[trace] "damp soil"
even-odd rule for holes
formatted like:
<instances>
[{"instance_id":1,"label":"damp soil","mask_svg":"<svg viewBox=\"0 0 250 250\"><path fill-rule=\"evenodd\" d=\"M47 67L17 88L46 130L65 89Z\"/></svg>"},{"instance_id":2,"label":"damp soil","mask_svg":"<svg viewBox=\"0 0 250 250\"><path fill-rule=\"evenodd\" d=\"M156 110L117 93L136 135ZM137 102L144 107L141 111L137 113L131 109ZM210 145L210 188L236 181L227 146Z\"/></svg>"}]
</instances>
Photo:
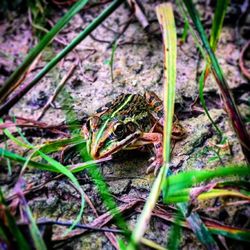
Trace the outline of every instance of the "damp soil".
<instances>
[{"instance_id":1,"label":"damp soil","mask_svg":"<svg viewBox=\"0 0 250 250\"><path fill-rule=\"evenodd\" d=\"M163 55L161 35L154 9L158 2L148 0L142 2L150 25L149 30L144 30L127 5L122 5L89 36L70 53L9 111L9 115L36 120L42 109L60 81L67 73L73 64L77 65L75 71L41 121L50 126L64 124L70 112L74 113L77 120L81 124L100 107L122 93L143 93L147 90L152 90L163 99ZM209 76L204 91L205 100L211 116L227 137L231 147L221 151L219 158L210 147L219 141L210 121L205 114L199 102L195 102L198 95L198 88L197 80L202 70L204 63L196 47L192 35L188 35L185 42L181 42L183 22L174 4L178 39L176 96L175 113L187 132L187 137L173 144L171 171L177 172L193 169L212 169L222 165L237 164L244 164L245 160L238 140L225 111L218 88L214 79ZM98 165L102 175L119 206L131 203L135 198L141 201L126 211L126 221L133 228L149 192L155 178L153 174L146 174L150 152L126 151L114 156L114 160ZM232 1L227 13L216 53L229 84L245 123L249 126L250 110L250 89L249 81L242 73L239 66L239 59L242 48L249 38L246 31L250 15L242 6L241 1ZM26 198L34 216L37 220L41 219L71 221L76 218L80 208L80 195L66 178L52 180L56 174L28 168L23 176L26 189L30 184L38 186L44 183L43 187L27 194ZM29 51L37 42L36 32L26 11L19 12L10 11L0 22L0 85L4 82L24 59ZM26 78L31 79L68 43L107 5L104 4L79 13L42 54L38 62ZM227 197L195 204L196 210L202 215L218 220L227 225L250 228L249 216L250 208L248 204L224 207ZM52 247L63 249L115 249L112 243L111 236L103 233L90 231L64 241L60 238L66 229L53 225L52 240L59 240ZM107 209L89 172L84 171L76 175L83 189L99 215L106 213ZM166 247L171 224L154 215L144 236ZM10 197L22 166L12 163L12 173L8 172L7 163L2 159L2 169L0 175L0 183L6 196ZM52 131L36 128L21 128L29 141L35 145L64 137ZM211 24L215 1L195 1L207 31L211 30ZM183 228L180 249L204 249L191 231ZM68 7L51 5L47 24L48 28L60 18ZM248 249L244 243L224 238L216 238L222 250L226 246L230 249ZM87 203L81 223L85 224L93 222L97 216ZM118 44L114 54L113 82L109 64L112 52L112 44L119 35ZM24 155L26 151L18 147L13 142L7 141L8 150ZM80 156L73 155L67 162L76 163L81 162ZM106 226L115 228L111 220ZM59 160L59 153L52 156ZM65 126L61 131L69 133ZM149 249L143 245L140 249Z\"/></svg>"}]
</instances>

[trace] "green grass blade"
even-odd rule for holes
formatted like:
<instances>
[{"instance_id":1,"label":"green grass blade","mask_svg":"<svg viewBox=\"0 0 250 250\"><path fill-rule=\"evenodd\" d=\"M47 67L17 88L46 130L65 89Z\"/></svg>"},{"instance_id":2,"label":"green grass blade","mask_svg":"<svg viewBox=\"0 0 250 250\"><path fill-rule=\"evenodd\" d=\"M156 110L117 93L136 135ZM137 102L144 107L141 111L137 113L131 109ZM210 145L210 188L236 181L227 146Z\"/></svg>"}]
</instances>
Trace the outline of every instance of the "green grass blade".
<instances>
[{"instance_id":1,"label":"green grass blade","mask_svg":"<svg viewBox=\"0 0 250 250\"><path fill-rule=\"evenodd\" d=\"M108 186L105 181L104 178L101 173L100 170L96 164L91 164L88 166L92 169L88 171L88 174L91 178L98 189L102 198L104 202L104 203L110 211L110 212L114 217L114 219L118 227L125 231L126 238L130 235L130 231L125 221L116 204L116 202L112 195L110 194ZM80 153L83 160L89 162L90 164L92 160L91 158L87 153L86 151L81 151ZM73 172L75 171L74 169Z\"/></svg>"},{"instance_id":2,"label":"green grass blade","mask_svg":"<svg viewBox=\"0 0 250 250\"><path fill-rule=\"evenodd\" d=\"M176 33L173 14L172 13L172 17L168 17L171 21L164 20L164 22L159 21L163 28L164 49L164 53L165 69L165 81L164 88L165 86L164 95L164 127L163 150L163 155L164 163L168 164L170 160L171 152L171 137L172 125L174 110L175 89L176 77L176 67L177 45ZM198 214L193 213L187 218L194 232L201 241L205 245L209 248L217 249L216 243L213 239L208 230L199 217ZM163 187L163 198L165 199L168 191L166 187L167 183L165 178L163 184L161 184ZM178 204L179 209L184 215L186 214L187 206L186 204ZM164 177L167 177L168 169L167 165L164 165ZM159 13L158 18L159 20L164 17L163 13ZM164 23L168 23L168 27L164 27Z\"/></svg>"},{"instance_id":3,"label":"green grass blade","mask_svg":"<svg viewBox=\"0 0 250 250\"><path fill-rule=\"evenodd\" d=\"M226 11L229 0L220 0L222 1L217 1L216 5L215 14L213 20L211 33L210 38L210 44L213 51L215 51L216 50L220 35ZM210 69L210 65L206 64L206 65L200 77L199 82L199 94L200 100L205 112L221 139L222 139L223 134L211 117L205 102L203 91L206 79L209 73Z\"/></svg>"},{"instance_id":4,"label":"green grass blade","mask_svg":"<svg viewBox=\"0 0 250 250\"><path fill-rule=\"evenodd\" d=\"M39 81L63 58L71 51L81 42L97 27L111 14L125 1L123 0L114 0L105 10L86 27L75 39L59 53L33 78L26 86L27 87L23 88L14 96L5 102L0 108L0 116L1 116L5 113L23 96Z\"/></svg>"},{"instance_id":5,"label":"green grass blade","mask_svg":"<svg viewBox=\"0 0 250 250\"><path fill-rule=\"evenodd\" d=\"M14 136L13 136L9 130L8 129L4 129L3 132L7 137L19 146L23 148L30 149L33 147L28 144L18 139Z\"/></svg>"},{"instance_id":6,"label":"green grass blade","mask_svg":"<svg viewBox=\"0 0 250 250\"><path fill-rule=\"evenodd\" d=\"M221 0L216 2L215 14L213 20L211 32L210 39L210 45L213 51L215 51L217 46L222 28L223 23L227 8L229 1L230 0Z\"/></svg>"},{"instance_id":7,"label":"green grass blade","mask_svg":"<svg viewBox=\"0 0 250 250\"><path fill-rule=\"evenodd\" d=\"M176 215L174 219L174 223L171 228L171 230L168 237L167 244L167 249L172 250L177 250L179 249L179 245L181 241L182 237L181 232L182 234L182 229L180 225L181 212L178 210Z\"/></svg>"},{"instance_id":8,"label":"green grass blade","mask_svg":"<svg viewBox=\"0 0 250 250\"><path fill-rule=\"evenodd\" d=\"M229 226L214 224L216 223L209 222L209 225L207 222L207 225L211 233L220 235L234 239L247 242L250 242L250 230L248 229L237 228L233 228Z\"/></svg>"},{"instance_id":9,"label":"green grass blade","mask_svg":"<svg viewBox=\"0 0 250 250\"><path fill-rule=\"evenodd\" d=\"M168 188L168 195L171 195L176 192L200 183L206 181L208 181L215 178L219 178L231 176L236 176L240 177L244 176L248 176L250 175L249 166L241 165L235 165L226 167L221 167L211 170L192 170L176 174L177 175L172 175L167 178ZM167 202L167 196L165 201Z\"/></svg>"},{"instance_id":10,"label":"green grass blade","mask_svg":"<svg viewBox=\"0 0 250 250\"><path fill-rule=\"evenodd\" d=\"M163 139L163 160L167 165L170 161L171 153L171 138L174 110L176 82L176 70L177 48L177 41L175 23L173 14L172 7L166 7L166 13L164 14L165 11L159 12L157 15L159 21L163 26L163 30L164 50L165 48L164 55L165 79L164 80L164 118ZM167 175L168 170L167 168L165 174ZM171 6L170 4L165 6Z\"/></svg>"},{"instance_id":11,"label":"green grass blade","mask_svg":"<svg viewBox=\"0 0 250 250\"><path fill-rule=\"evenodd\" d=\"M189 27L189 23L186 21L185 21L183 30L182 35L180 40L182 44L183 43L186 41L188 33Z\"/></svg>"},{"instance_id":12,"label":"green grass blade","mask_svg":"<svg viewBox=\"0 0 250 250\"><path fill-rule=\"evenodd\" d=\"M193 28L192 25L189 24L190 22L188 18L188 13L186 9L185 9L181 0L176 0L176 3L180 12L181 12L181 16L182 16L186 24L187 22L188 24L189 30L195 42L197 47L198 47L201 54L202 54L203 58L206 58L206 52L204 48L203 49L201 42L200 44L200 40L197 34Z\"/></svg>"},{"instance_id":13,"label":"green grass blade","mask_svg":"<svg viewBox=\"0 0 250 250\"><path fill-rule=\"evenodd\" d=\"M200 101L205 112L207 116L211 122L214 128L217 132L221 140L223 134L210 115L210 114L206 105L204 96L203 92L205 83L205 77L208 67L207 65L202 72L202 73L199 79L199 95Z\"/></svg>"},{"instance_id":14,"label":"green grass blade","mask_svg":"<svg viewBox=\"0 0 250 250\"><path fill-rule=\"evenodd\" d=\"M242 190L238 191L239 190L218 189L213 189L209 191L205 191L197 196L197 200L207 200L213 198L221 197L224 196L228 196L242 198L246 200L250 200L250 193L246 191ZM190 200L190 196L195 190L191 188L187 188L189 189L183 189L179 191L177 191L168 196L167 203L174 203L183 202L187 202Z\"/></svg>"},{"instance_id":15,"label":"green grass blade","mask_svg":"<svg viewBox=\"0 0 250 250\"><path fill-rule=\"evenodd\" d=\"M85 6L88 1L89 0L78 0L70 9L56 24L43 38L36 47L31 50L23 62L12 74L0 90L0 92L1 100L5 93L10 93L12 87L20 78L25 72L42 50L47 46L64 26L69 23L69 22L75 15L77 13Z\"/></svg>"},{"instance_id":16,"label":"green grass blade","mask_svg":"<svg viewBox=\"0 0 250 250\"><path fill-rule=\"evenodd\" d=\"M207 227L203 222L197 212L192 212L189 216L188 207L186 203L177 203L178 207L182 213L186 218L186 220L195 234L197 238L206 248L206 249L213 250L219 250L219 248L216 242L213 238Z\"/></svg>"},{"instance_id":17,"label":"green grass blade","mask_svg":"<svg viewBox=\"0 0 250 250\"><path fill-rule=\"evenodd\" d=\"M71 138L62 139L52 140L54 141L49 141L44 144L35 146L36 149L39 149L39 151L45 153L45 154L49 154L54 152L62 150L65 146L70 145L76 145L85 142L82 136L78 135L80 136L75 136ZM36 156L38 154L37 152Z\"/></svg>"},{"instance_id":18,"label":"green grass blade","mask_svg":"<svg viewBox=\"0 0 250 250\"><path fill-rule=\"evenodd\" d=\"M10 160L15 161L21 164L25 164L25 163L32 167L36 168L40 170L43 170L57 173L61 173L59 170L52 165L41 163L34 161L28 159L19 155L4 149L0 148L0 157L2 157ZM93 167L93 162L91 161L79 165L71 169L72 173L76 173L84 170L88 168ZM66 166L68 170L70 167L70 166Z\"/></svg>"},{"instance_id":19,"label":"green grass blade","mask_svg":"<svg viewBox=\"0 0 250 250\"><path fill-rule=\"evenodd\" d=\"M4 149L0 148L0 157L6 158L17 162L21 164L26 164L24 163L28 160L26 158L14 153ZM44 170L59 173L59 171L55 168L54 167L47 164L35 162L36 161L29 161L29 166L42 170Z\"/></svg>"},{"instance_id":20,"label":"green grass blade","mask_svg":"<svg viewBox=\"0 0 250 250\"><path fill-rule=\"evenodd\" d=\"M68 177L71 181L76 187L81 196L81 207L77 217L72 224L72 225L66 233L67 233L74 228L75 225L80 221L83 214L85 200L84 199L84 194L82 189L78 181L71 171L69 170L63 165L57 161L43 153L38 151L40 156L44 159L50 164L54 166L54 168L58 169L58 171Z\"/></svg>"},{"instance_id":21,"label":"green grass blade","mask_svg":"<svg viewBox=\"0 0 250 250\"><path fill-rule=\"evenodd\" d=\"M164 72L165 76L164 87L164 110L165 114L164 123L164 154L163 158L165 165L161 168L159 173L157 177L152 186L151 191L144 206L143 210L137 222L134 230L132 234L130 242L127 248L129 250L135 249L137 245L142 238L149 222L153 208L154 208L160 194L163 181L166 174L168 170L168 164L170 159L171 149L170 145L171 137L172 125L174 109L175 88L176 76L176 70L177 42L175 24L172 7L170 3L158 5L156 8L157 17L161 27L162 31L164 46L164 66L165 70Z\"/></svg>"},{"instance_id":22,"label":"green grass blade","mask_svg":"<svg viewBox=\"0 0 250 250\"><path fill-rule=\"evenodd\" d=\"M114 61L116 49L117 49L118 45L117 41L112 45L112 49L110 63L111 78L112 84L114 81L114 69L113 71L114 67Z\"/></svg>"}]
</instances>

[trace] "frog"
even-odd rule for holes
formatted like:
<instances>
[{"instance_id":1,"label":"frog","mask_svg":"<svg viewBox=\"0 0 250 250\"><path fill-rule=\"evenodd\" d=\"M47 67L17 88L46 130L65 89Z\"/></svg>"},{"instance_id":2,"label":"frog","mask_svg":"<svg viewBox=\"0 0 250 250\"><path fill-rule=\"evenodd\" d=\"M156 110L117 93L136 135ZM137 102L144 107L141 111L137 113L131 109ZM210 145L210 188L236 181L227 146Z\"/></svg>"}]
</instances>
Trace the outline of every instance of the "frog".
<instances>
[{"instance_id":1,"label":"frog","mask_svg":"<svg viewBox=\"0 0 250 250\"><path fill-rule=\"evenodd\" d=\"M143 95L139 94L121 94L112 101L97 109L95 113L87 119L86 123L82 126L82 134L86 141L87 150L91 157L96 160L111 156L116 153L123 150L128 150L144 148L148 145L153 146L155 156L150 159L151 163L146 170L146 174L153 172L156 174L163 164L163 126L164 120L163 103L159 97L152 91L146 91ZM186 136L186 131L174 114L172 130L172 140L180 140Z\"/></svg>"}]
</instances>

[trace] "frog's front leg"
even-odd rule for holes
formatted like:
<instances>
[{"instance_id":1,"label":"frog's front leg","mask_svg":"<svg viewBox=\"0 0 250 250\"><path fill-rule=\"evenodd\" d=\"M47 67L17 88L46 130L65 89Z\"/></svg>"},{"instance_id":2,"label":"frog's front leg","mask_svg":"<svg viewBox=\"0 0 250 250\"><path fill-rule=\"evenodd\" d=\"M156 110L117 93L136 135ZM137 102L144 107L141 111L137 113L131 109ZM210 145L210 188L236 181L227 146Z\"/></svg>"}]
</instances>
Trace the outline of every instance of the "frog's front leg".
<instances>
[{"instance_id":1,"label":"frog's front leg","mask_svg":"<svg viewBox=\"0 0 250 250\"><path fill-rule=\"evenodd\" d=\"M162 165L163 163L163 149L162 138L162 134L160 133L153 132L151 133L142 133L139 140L142 144L148 144L153 143L155 152L155 156L153 161L147 169L146 172L147 174L153 171L154 169L154 172L155 176L157 172Z\"/></svg>"}]
</instances>

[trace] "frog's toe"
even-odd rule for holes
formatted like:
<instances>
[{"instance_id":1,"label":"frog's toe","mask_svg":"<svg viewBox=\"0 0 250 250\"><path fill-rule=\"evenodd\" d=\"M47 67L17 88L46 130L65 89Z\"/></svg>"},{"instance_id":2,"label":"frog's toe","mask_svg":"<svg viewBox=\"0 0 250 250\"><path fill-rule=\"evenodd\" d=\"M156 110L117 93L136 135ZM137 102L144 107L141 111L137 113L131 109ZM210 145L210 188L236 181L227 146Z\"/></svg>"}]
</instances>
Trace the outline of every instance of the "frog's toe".
<instances>
[{"instance_id":1,"label":"frog's toe","mask_svg":"<svg viewBox=\"0 0 250 250\"><path fill-rule=\"evenodd\" d=\"M153 156L148 160L150 163L153 163L156 160L156 157L155 156ZM152 164L151 165L152 165Z\"/></svg>"},{"instance_id":2,"label":"frog's toe","mask_svg":"<svg viewBox=\"0 0 250 250\"><path fill-rule=\"evenodd\" d=\"M148 174L154 171L154 175L156 176L163 163L161 159L154 159L154 160L147 169L146 172L146 174Z\"/></svg>"}]
</instances>

